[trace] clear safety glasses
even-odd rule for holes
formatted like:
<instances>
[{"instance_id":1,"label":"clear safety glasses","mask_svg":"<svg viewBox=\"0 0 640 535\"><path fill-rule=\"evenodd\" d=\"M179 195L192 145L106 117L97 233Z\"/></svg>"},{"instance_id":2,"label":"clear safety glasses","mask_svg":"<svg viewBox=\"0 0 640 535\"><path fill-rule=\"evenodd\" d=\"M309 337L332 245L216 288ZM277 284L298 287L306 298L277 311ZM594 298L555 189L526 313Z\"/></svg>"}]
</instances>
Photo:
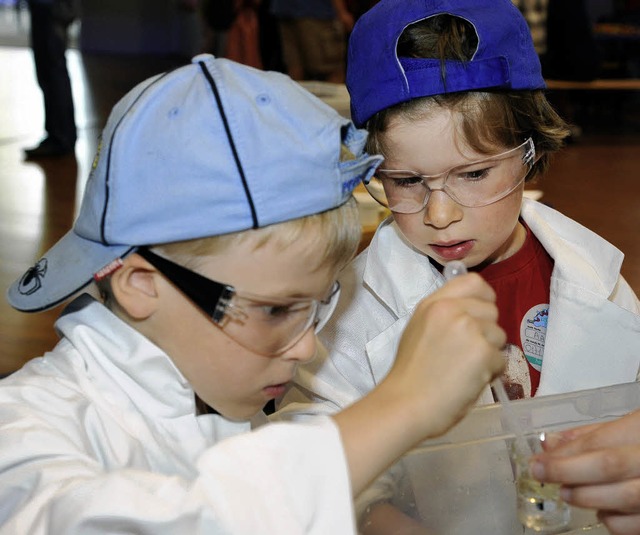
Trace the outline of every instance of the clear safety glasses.
<instances>
[{"instance_id":1,"label":"clear safety glasses","mask_svg":"<svg viewBox=\"0 0 640 535\"><path fill-rule=\"evenodd\" d=\"M278 356L295 345L312 326L318 332L330 317L338 301L340 286L338 282L335 283L329 296L324 300L289 298L285 299L255 295L236 291L234 287L210 279L154 253L146 247L140 247L136 252L151 264L172 283L194 304L200 309L228 336L245 348L265 356Z\"/></svg>"},{"instance_id":2,"label":"clear safety glasses","mask_svg":"<svg viewBox=\"0 0 640 535\"><path fill-rule=\"evenodd\" d=\"M491 157L456 167L435 175L424 175L407 170L378 169L375 175L365 187L376 201L397 213L416 213L424 209L432 191L443 191L458 204L467 207L481 207L497 202L511 193L525 180L535 161L535 145L529 137L525 142L513 149Z\"/></svg>"}]
</instances>

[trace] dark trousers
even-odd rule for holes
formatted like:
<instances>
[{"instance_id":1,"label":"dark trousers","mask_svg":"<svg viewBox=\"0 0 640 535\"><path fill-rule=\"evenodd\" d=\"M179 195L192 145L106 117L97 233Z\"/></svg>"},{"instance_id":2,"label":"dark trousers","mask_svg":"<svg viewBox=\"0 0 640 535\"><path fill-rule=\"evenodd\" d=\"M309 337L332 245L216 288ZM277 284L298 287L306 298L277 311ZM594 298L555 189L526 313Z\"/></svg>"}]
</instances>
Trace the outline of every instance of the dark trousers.
<instances>
[{"instance_id":1,"label":"dark trousers","mask_svg":"<svg viewBox=\"0 0 640 535\"><path fill-rule=\"evenodd\" d=\"M67 45L67 36L68 22L57 20L52 5L29 2L29 6L31 17L31 43L38 83L43 93L45 116L45 129L49 138L64 147L73 149L77 136L71 85L67 67L65 54Z\"/></svg>"}]
</instances>

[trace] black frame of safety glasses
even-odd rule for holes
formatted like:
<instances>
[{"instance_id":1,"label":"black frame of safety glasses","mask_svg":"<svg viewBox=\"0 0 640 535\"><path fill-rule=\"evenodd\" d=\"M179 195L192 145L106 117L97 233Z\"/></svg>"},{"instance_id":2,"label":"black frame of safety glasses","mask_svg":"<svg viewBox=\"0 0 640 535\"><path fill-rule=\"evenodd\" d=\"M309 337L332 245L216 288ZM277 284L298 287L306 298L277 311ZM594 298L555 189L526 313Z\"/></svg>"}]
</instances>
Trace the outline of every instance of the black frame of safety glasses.
<instances>
[{"instance_id":1,"label":"black frame of safety glasses","mask_svg":"<svg viewBox=\"0 0 640 535\"><path fill-rule=\"evenodd\" d=\"M217 324L221 323L225 315L227 307L235 293L235 289L231 286L210 279L153 252L147 247L139 247L135 252L137 253L151 264L171 282L190 300Z\"/></svg>"}]
</instances>

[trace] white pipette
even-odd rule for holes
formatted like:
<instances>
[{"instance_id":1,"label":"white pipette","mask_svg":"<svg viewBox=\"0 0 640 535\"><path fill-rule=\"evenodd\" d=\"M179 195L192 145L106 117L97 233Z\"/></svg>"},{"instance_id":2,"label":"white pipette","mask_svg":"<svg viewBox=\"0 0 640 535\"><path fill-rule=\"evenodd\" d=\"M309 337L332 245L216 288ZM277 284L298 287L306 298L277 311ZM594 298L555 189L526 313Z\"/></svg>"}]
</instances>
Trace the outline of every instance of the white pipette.
<instances>
[{"instance_id":1,"label":"white pipette","mask_svg":"<svg viewBox=\"0 0 640 535\"><path fill-rule=\"evenodd\" d=\"M504 420L510 431L514 433L515 437L515 447L518 453L527 458L534 454L531 447L525 437L521 427L511 405L511 403L500 377L496 377L491 383L491 386L501 404ZM453 260L444 265L443 274L446 280L450 280L455 277L467 273L467 269L464 263L458 260Z\"/></svg>"}]
</instances>

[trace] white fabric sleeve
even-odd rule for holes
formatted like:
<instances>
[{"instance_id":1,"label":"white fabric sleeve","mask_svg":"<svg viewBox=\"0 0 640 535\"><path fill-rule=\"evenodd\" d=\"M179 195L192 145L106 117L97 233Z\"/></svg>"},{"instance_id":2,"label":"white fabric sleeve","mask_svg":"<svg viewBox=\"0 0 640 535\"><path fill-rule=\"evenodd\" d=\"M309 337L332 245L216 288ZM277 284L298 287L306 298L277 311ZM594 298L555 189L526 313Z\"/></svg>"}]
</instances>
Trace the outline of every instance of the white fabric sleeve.
<instances>
[{"instance_id":1,"label":"white fabric sleeve","mask_svg":"<svg viewBox=\"0 0 640 535\"><path fill-rule=\"evenodd\" d=\"M132 468L121 468L122 464L135 464L136 459L115 460L112 470L83 452L87 450L76 437L66 437L54 430L32 426L29 421L16 420L8 422L0 410L0 533L59 534L145 533L158 535L182 533L197 534L355 534L353 504L346 460L338 429L331 418L319 418L314 423L268 425L257 431L224 440L204 452L193 467L193 479Z\"/></svg>"},{"instance_id":2,"label":"white fabric sleeve","mask_svg":"<svg viewBox=\"0 0 640 535\"><path fill-rule=\"evenodd\" d=\"M355 500L355 513L358 526L362 526L370 509L382 502L392 503L399 492L399 482L405 475L405 469L401 460L396 463L380 476L358 495Z\"/></svg>"}]
</instances>

